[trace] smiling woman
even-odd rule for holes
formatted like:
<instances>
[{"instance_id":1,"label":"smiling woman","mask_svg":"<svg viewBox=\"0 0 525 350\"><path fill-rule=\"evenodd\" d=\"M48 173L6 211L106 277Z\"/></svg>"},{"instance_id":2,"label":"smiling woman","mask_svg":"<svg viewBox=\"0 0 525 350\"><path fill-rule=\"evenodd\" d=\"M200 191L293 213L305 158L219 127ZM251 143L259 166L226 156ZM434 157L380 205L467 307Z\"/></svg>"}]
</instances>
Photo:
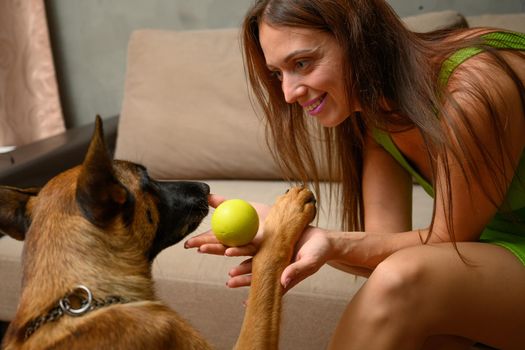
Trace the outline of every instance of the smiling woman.
<instances>
[{"instance_id":1,"label":"smiling woman","mask_svg":"<svg viewBox=\"0 0 525 350\"><path fill-rule=\"evenodd\" d=\"M333 37L326 33L303 28L281 27L275 27L263 22L260 27L261 47L264 53L268 69L280 81L285 101L290 104L297 103L309 114L316 117L321 125L328 127L337 126L351 114L359 110L357 100L348 101L343 77L339 69L343 64L343 52Z\"/></svg>"},{"instance_id":2,"label":"smiling woman","mask_svg":"<svg viewBox=\"0 0 525 350\"><path fill-rule=\"evenodd\" d=\"M344 271L369 278L348 304L330 343L331 349L469 349L474 342L482 342L498 348L521 348L525 338L520 330L525 324L525 202L516 198L525 198L525 141L522 136L525 127L525 35L492 28L455 28L422 34L410 31L385 0L258 0L248 12L242 29L245 64L255 99L262 107L268 127L268 142L286 175L319 186L320 177L311 139L310 120L319 129L330 183L341 185L342 194L336 193L332 198L340 203L343 225L339 231L314 226L306 229L296 246L296 254L281 276L281 284L286 291L328 264ZM433 199L433 218L429 226L412 228L412 178L419 181ZM229 286L250 285L251 263L244 263L230 273ZM226 249L205 234L191 244L204 251L222 252ZM228 251L228 255L254 255L264 234L263 229L251 245Z\"/></svg>"}]
</instances>

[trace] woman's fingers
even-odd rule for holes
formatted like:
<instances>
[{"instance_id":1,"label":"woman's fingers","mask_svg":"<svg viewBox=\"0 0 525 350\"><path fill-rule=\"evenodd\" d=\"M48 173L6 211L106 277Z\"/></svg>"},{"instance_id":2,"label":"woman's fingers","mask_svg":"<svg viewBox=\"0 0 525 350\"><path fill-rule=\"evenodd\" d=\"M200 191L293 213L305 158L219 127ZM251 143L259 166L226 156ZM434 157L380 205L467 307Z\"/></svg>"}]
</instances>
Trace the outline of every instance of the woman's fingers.
<instances>
[{"instance_id":1,"label":"woman's fingers","mask_svg":"<svg viewBox=\"0 0 525 350\"><path fill-rule=\"evenodd\" d=\"M229 247L224 245L219 242L215 236L210 230L201 234L195 236L189 239L183 244L186 249L193 248L198 248L198 252L211 254L218 255L224 255L232 257L241 256L252 256L256 254L257 248L254 244L248 244L243 246L235 247Z\"/></svg>"},{"instance_id":2,"label":"woman's fingers","mask_svg":"<svg viewBox=\"0 0 525 350\"><path fill-rule=\"evenodd\" d=\"M208 197L208 202L211 207L216 208L223 202L226 200L226 197L214 194L210 194Z\"/></svg>"},{"instance_id":3,"label":"woman's fingers","mask_svg":"<svg viewBox=\"0 0 525 350\"><path fill-rule=\"evenodd\" d=\"M235 288L249 286L251 283L252 259L251 258L242 262L237 266L231 269L228 274L229 274L230 278L227 282L226 285L231 288Z\"/></svg>"},{"instance_id":4,"label":"woman's fingers","mask_svg":"<svg viewBox=\"0 0 525 350\"><path fill-rule=\"evenodd\" d=\"M203 253L217 255L224 255L227 248L227 247L219 243L220 244L206 244L199 247L197 251L200 253Z\"/></svg>"},{"instance_id":5,"label":"woman's fingers","mask_svg":"<svg viewBox=\"0 0 525 350\"><path fill-rule=\"evenodd\" d=\"M186 249L193 248L197 248L198 253L204 253L218 255L223 255L228 247L225 246L218 241L211 231L208 231L193 237L189 239L183 244Z\"/></svg>"},{"instance_id":6,"label":"woman's fingers","mask_svg":"<svg viewBox=\"0 0 525 350\"><path fill-rule=\"evenodd\" d=\"M318 271L321 266L316 261L311 259L297 257L299 258L296 261L286 267L281 276L281 283L285 290L285 293L306 278Z\"/></svg>"},{"instance_id":7,"label":"woman's fingers","mask_svg":"<svg viewBox=\"0 0 525 350\"><path fill-rule=\"evenodd\" d=\"M257 251L257 247L253 244L249 243L249 244L243 246L235 247L230 247L226 249L224 255L231 257L238 256L254 256Z\"/></svg>"},{"instance_id":8,"label":"woman's fingers","mask_svg":"<svg viewBox=\"0 0 525 350\"><path fill-rule=\"evenodd\" d=\"M218 244L219 242L211 231L207 231L205 232L190 238L184 243L184 247L187 248L198 248L205 244Z\"/></svg>"},{"instance_id":9,"label":"woman's fingers","mask_svg":"<svg viewBox=\"0 0 525 350\"><path fill-rule=\"evenodd\" d=\"M244 261L230 270L228 274L229 274L230 277L234 277L247 274L250 274L252 270L252 260L251 258Z\"/></svg>"},{"instance_id":10,"label":"woman's fingers","mask_svg":"<svg viewBox=\"0 0 525 350\"><path fill-rule=\"evenodd\" d=\"M230 288L234 288L245 287L250 286L252 276L250 275L243 275L239 276L232 277L227 281L226 285Z\"/></svg>"}]
</instances>

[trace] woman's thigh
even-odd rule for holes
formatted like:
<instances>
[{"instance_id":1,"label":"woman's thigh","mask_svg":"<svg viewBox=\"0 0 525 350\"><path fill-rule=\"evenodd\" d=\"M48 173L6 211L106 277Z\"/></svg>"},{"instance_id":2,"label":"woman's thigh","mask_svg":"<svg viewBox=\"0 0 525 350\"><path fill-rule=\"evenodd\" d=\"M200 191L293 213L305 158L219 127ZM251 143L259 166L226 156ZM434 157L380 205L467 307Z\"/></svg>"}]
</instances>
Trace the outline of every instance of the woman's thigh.
<instances>
[{"instance_id":1,"label":"woman's thigh","mask_svg":"<svg viewBox=\"0 0 525 350\"><path fill-rule=\"evenodd\" d=\"M413 336L421 339L438 335L450 335L463 337L504 349L522 348L525 343L525 336L522 331L525 327L525 267L514 255L504 248L488 243L457 243L458 249L464 261L459 256L452 244L426 245L404 249L393 254L378 266L360 292L364 294L354 297L356 303L374 303L369 308L386 306L387 311L395 312L394 323L400 326L399 332L406 332L407 325L411 325L411 332L421 332ZM357 332L360 326L352 323L351 311L366 309L364 305L353 305L353 299L342 318L342 325L355 327Z\"/></svg>"},{"instance_id":2,"label":"woman's thigh","mask_svg":"<svg viewBox=\"0 0 525 350\"><path fill-rule=\"evenodd\" d=\"M519 259L508 250L496 245L481 243L458 243L459 252L465 260L458 259L457 253L448 243L418 251L419 259L426 259L430 277L435 279L435 288L429 288L430 297L428 301L432 303L432 297L443 307L441 311L437 311L437 322L430 323L436 334L449 334L461 336L502 348L522 348L525 343L525 335L522 331L525 327L525 268Z\"/></svg>"}]
</instances>

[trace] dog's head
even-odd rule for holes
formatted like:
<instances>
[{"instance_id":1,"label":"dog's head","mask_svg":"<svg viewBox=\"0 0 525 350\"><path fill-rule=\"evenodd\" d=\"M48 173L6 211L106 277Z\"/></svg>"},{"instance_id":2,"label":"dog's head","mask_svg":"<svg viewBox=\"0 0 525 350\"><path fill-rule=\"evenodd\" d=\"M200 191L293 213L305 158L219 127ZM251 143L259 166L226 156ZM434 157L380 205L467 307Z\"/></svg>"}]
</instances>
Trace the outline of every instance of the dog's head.
<instances>
[{"instance_id":1,"label":"dog's head","mask_svg":"<svg viewBox=\"0 0 525 350\"><path fill-rule=\"evenodd\" d=\"M203 183L191 182L161 182L151 179L143 166L127 161L112 160L104 143L101 118L97 117L95 131L83 164L60 174L53 178L41 189L21 189L10 187L0 187L0 232L19 240L40 240L44 240L41 235L48 235L47 239L54 239L58 235L61 240L77 240L89 246L101 241L109 247L108 251L117 253L120 249L142 254L150 263L161 250L176 243L197 228L201 221L208 214L208 202L209 186ZM89 241L84 235L96 236Z\"/></svg>"}]
</instances>

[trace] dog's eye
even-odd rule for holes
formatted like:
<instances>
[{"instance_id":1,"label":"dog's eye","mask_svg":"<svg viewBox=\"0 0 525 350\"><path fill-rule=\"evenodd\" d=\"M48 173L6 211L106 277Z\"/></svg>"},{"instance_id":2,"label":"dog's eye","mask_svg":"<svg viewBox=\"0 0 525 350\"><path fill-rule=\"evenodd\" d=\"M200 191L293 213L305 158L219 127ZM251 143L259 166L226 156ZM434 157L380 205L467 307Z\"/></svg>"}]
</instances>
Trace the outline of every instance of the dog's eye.
<instances>
[{"instance_id":1,"label":"dog's eye","mask_svg":"<svg viewBox=\"0 0 525 350\"><path fill-rule=\"evenodd\" d=\"M146 215L148 220L150 224L154 224L154 222L152 214L150 210L149 209L146 211Z\"/></svg>"}]
</instances>

